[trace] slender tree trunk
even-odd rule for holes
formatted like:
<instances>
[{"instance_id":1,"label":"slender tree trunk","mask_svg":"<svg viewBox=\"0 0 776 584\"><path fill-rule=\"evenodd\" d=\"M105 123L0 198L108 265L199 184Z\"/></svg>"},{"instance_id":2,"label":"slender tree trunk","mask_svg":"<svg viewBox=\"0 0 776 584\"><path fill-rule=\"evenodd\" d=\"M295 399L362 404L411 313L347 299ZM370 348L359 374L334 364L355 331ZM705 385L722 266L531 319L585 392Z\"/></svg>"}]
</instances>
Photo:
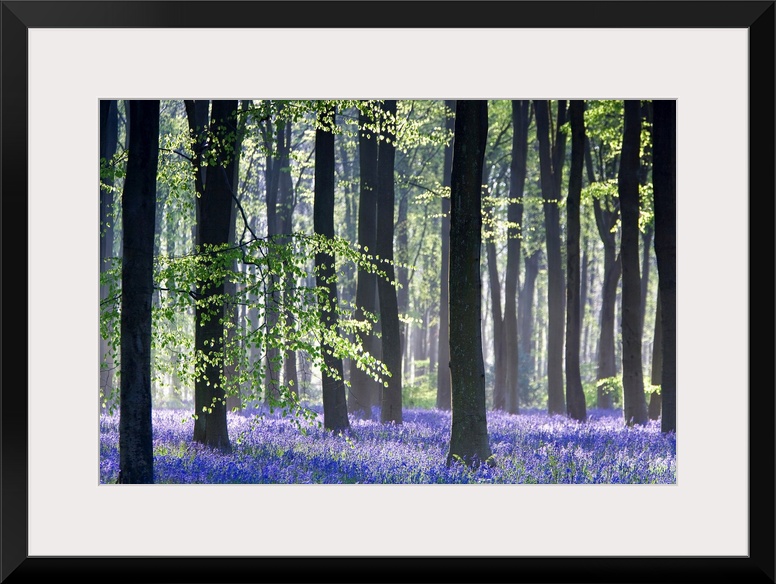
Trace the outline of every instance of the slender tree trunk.
<instances>
[{"instance_id":1,"label":"slender tree trunk","mask_svg":"<svg viewBox=\"0 0 776 584\"><path fill-rule=\"evenodd\" d=\"M100 200L100 274L102 275L110 269L114 253L115 222L114 207L114 196L112 188L114 184L112 167L106 170L108 175L101 179ZM110 163L117 149L118 133L118 105L116 100L100 100L100 159ZM113 390L115 364L111 355L108 339L100 337L100 396L98 400L100 409L110 401ZM100 289L100 302L107 300L109 292L107 285L101 284Z\"/></svg>"},{"instance_id":2,"label":"slender tree trunk","mask_svg":"<svg viewBox=\"0 0 776 584\"><path fill-rule=\"evenodd\" d=\"M535 358L533 350L534 322L534 313L535 285L539 270L539 263L541 255L541 250L536 250L525 258L524 282L519 293L518 308L518 350L520 357L518 373L518 394L525 401L529 393L530 385L533 381L535 368Z\"/></svg>"},{"instance_id":3,"label":"slender tree trunk","mask_svg":"<svg viewBox=\"0 0 776 584\"><path fill-rule=\"evenodd\" d=\"M558 129L565 123L565 101L559 101L555 144L550 144L550 107L548 101L535 101L537 132L540 150L541 186L544 203L544 210L546 237L548 282L548 345L547 349L548 407L548 414L566 414L563 377L564 335L564 294L565 290L560 239L560 209L561 195L559 186L562 174L563 156L565 149L565 134Z\"/></svg>"},{"instance_id":4,"label":"slender tree trunk","mask_svg":"<svg viewBox=\"0 0 776 584\"><path fill-rule=\"evenodd\" d=\"M281 123L271 118L267 120L264 132L264 144L267 151L265 176L266 196L267 238L270 246L268 254L278 253L273 246L279 244L280 228L278 218L278 201L282 158L286 156L283 129L276 126L275 122ZM265 401L271 407L277 404L280 397L280 374L282 370L282 359L279 347L267 344L265 354ZM265 291L265 320L267 337L272 338L280 320L281 299L280 282L280 274L270 270Z\"/></svg>"},{"instance_id":5,"label":"slender tree trunk","mask_svg":"<svg viewBox=\"0 0 776 584\"><path fill-rule=\"evenodd\" d=\"M290 167L291 135L291 122L287 120L282 131L279 135L282 139L280 166L277 218L280 234L279 243L285 246L291 245L291 236L293 232L293 213L295 205L293 184ZM285 349L282 358L284 370L284 384L292 394L298 396L298 379L296 351L292 349ZM295 327L295 318L290 306L294 294L293 289L296 284L296 279L290 271L285 274L282 294L283 298L283 310L286 327L292 331Z\"/></svg>"},{"instance_id":6,"label":"slender tree trunk","mask_svg":"<svg viewBox=\"0 0 776 584\"><path fill-rule=\"evenodd\" d=\"M656 310L652 358L651 371L651 384L660 386L662 378L662 326L661 324L662 314L659 288L656 303ZM651 420L657 420L660 418L662 402L662 397L659 392L653 391L650 395L648 407L648 415Z\"/></svg>"},{"instance_id":7,"label":"slender tree trunk","mask_svg":"<svg viewBox=\"0 0 776 584\"><path fill-rule=\"evenodd\" d=\"M517 304L519 271L524 203L523 204L524 187L527 171L528 129L530 122L530 100L512 100L512 109L513 135L509 198L507 214L508 224L507 260L505 278L504 329L506 364L505 378L506 394L506 410L513 414L519 414L519 363L521 358L518 346Z\"/></svg>"},{"instance_id":8,"label":"slender tree trunk","mask_svg":"<svg viewBox=\"0 0 776 584\"><path fill-rule=\"evenodd\" d=\"M641 347L642 341L639 257L639 229L638 224L640 209L639 203L638 178L641 121L640 112L640 102L636 100L625 100L625 108L623 141L618 182L622 221L621 254L622 264L622 350L624 414L627 425L643 425L648 421L648 417L644 390Z\"/></svg>"},{"instance_id":9,"label":"slender tree trunk","mask_svg":"<svg viewBox=\"0 0 776 584\"><path fill-rule=\"evenodd\" d=\"M156 100L130 100L129 154L122 203L123 262L122 267L120 415L119 430L120 469L118 482L136 484L153 483L151 369L151 305L153 290L153 255L156 203L156 180L159 146L159 118L160 102Z\"/></svg>"},{"instance_id":10,"label":"slender tree trunk","mask_svg":"<svg viewBox=\"0 0 776 584\"><path fill-rule=\"evenodd\" d=\"M378 156L378 190L377 213L377 231L380 235L377 240L376 250L382 262L381 268L387 277L379 277L377 283L380 305L380 315L382 335L382 362L391 374L383 388L381 403L381 422L402 424L402 358L399 315L393 263L394 215L395 198L394 193L395 135L393 126L396 113L396 100L386 100L381 106L388 115L389 127L379 145Z\"/></svg>"},{"instance_id":11,"label":"slender tree trunk","mask_svg":"<svg viewBox=\"0 0 776 584\"><path fill-rule=\"evenodd\" d=\"M452 420L450 445L447 460L448 466L458 459L471 466L489 461L491 456L487 426L484 365L482 356L480 255L481 245L481 192L484 157L488 127L487 100L459 100L456 104L455 138L451 186L450 269L450 345L452 392Z\"/></svg>"},{"instance_id":12,"label":"slender tree trunk","mask_svg":"<svg viewBox=\"0 0 776 584\"><path fill-rule=\"evenodd\" d=\"M225 278L223 274L213 281L201 280L198 284L199 299L195 308L195 350L199 359L204 359L204 373L195 379L195 412L196 416L193 440L223 452L232 451L228 434L224 385L224 328L222 321L224 310ZM200 224L198 228L198 253L205 255L205 267L215 266L216 258L208 248L225 246L229 241L230 225L233 216L232 165L239 154L230 147L213 146L215 161L207 165L205 177L205 191L200 201ZM221 137L216 143L224 143L229 133L236 132L237 100L214 100L212 106L211 135Z\"/></svg>"},{"instance_id":13,"label":"slender tree trunk","mask_svg":"<svg viewBox=\"0 0 776 584\"><path fill-rule=\"evenodd\" d=\"M505 355L502 306L501 299L501 287L498 272L498 262L494 237L490 236L486 242L487 267L493 329L493 348L494 370L493 401L493 408L499 410L506 410L506 380ZM487 187L488 177L483 176L483 197L487 199L484 210L485 215L492 226L494 219L493 203L490 199ZM487 170L483 173L487 176Z\"/></svg>"},{"instance_id":14,"label":"slender tree trunk","mask_svg":"<svg viewBox=\"0 0 776 584\"><path fill-rule=\"evenodd\" d=\"M335 168L334 147L335 109L331 107L319 115L320 126L316 130L315 153L314 217L314 230L316 234L330 239L334 237L334 186ZM323 409L324 427L335 432L349 430L349 425L342 359L334 354L334 346L324 337L322 347L325 367L322 376ZM322 300L321 311L322 325L333 334L338 335L337 296L335 265L335 258L331 253L319 252L315 254L316 278L316 285L326 290L326 298Z\"/></svg>"},{"instance_id":15,"label":"slender tree trunk","mask_svg":"<svg viewBox=\"0 0 776 584\"><path fill-rule=\"evenodd\" d=\"M358 211L358 242L363 252L372 255L376 253L377 237L377 140L374 136L374 132L365 127L373 121L367 114L359 113L359 155L360 187ZM355 417L363 419L371 419L373 406L378 404L380 389L378 382L356 366L355 362L351 362L350 377L351 385L348 397L348 409ZM357 272L356 309L355 317L359 320L365 319L367 314L376 315L377 311L376 295L377 285L376 275L360 267ZM357 333L365 351L375 357L380 358L379 347L373 330Z\"/></svg>"},{"instance_id":16,"label":"slender tree trunk","mask_svg":"<svg viewBox=\"0 0 776 584\"><path fill-rule=\"evenodd\" d=\"M579 421L586 421L587 417L585 399L581 378L580 361L581 322L582 318L580 295L580 213L583 167L585 130L584 125L584 115L585 103L581 100L572 100L569 108L571 127L571 164L569 176L569 188L567 202L567 300L566 367L566 394L567 412L570 417Z\"/></svg>"},{"instance_id":17,"label":"slender tree trunk","mask_svg":"<svg viewBox=\"0 0 776 584\"><path fill-rule=\"evenodd\" d=\"M450 251L450 197L446 195L441 198L441 255L439 324L438 345L438 367L436 408L443 410L451 410L451 405L450 350L449 339L449 273ZM454 138L451 138L445 148L442 183L444 187L450 188ZM446 120L445 127L448 132L453 133L455 121L455 100L445 100Z\"/></svg>"},{"instance_id":18,"label":"slender tree trunk","mask_svg":"<svg viewBox=\"0 0 776 584\"><path fill-rule=\"evenodd\" d=\"M600 381L618 376L618 369L616 359L615 334L615 312L617 301L617 291L621 273L621 262L617 250L617 240L613 229L619 217L619 200L603 200L596 198L593 202L597 229L604 248L604 272L602 285L597 367L596 380ZM613 409L614 401L608 384L599 384L597 392L597 409ZM585 138L585 156L589 182L595 182L595 178L589 141Z\"/></svg>"},{"instance_id":19,"label":"slender tree trunk","mask_svg":"<svg viewBox=\"0 0 776 584\"><path fill-rule=\"evenodd\" d=\"M666 432L676 432L676 173L676 102L672 100L654 100L653 104L654 120L654 165L655 249L658 270L661 312L662 348L662 367L661 386L662 406L661 431Z\"/></svg>"},{"instance_id":20,"label":"slender tree trunk","mask_svg":"<svg viewBox=\"0 0 776 584\"><path fill-rule=\"evenodd\" d=\"M407 266L409 262L408 237L408 204L408 194L405 189L401 194L398 203L398 213L395 226L396 240L396 257L399 264L396 268L396 275L399 287L396 293L397 297L398 311L399 315L406 315L409 311L410 307L409 284L409 275ZM407 345L407 339L410 328L409 324L400 323L400 344L402 355L412 356L412 352ZM404 370L408 372L413 360L409 357L404 365Z\"/></svg>"}]
</instances>

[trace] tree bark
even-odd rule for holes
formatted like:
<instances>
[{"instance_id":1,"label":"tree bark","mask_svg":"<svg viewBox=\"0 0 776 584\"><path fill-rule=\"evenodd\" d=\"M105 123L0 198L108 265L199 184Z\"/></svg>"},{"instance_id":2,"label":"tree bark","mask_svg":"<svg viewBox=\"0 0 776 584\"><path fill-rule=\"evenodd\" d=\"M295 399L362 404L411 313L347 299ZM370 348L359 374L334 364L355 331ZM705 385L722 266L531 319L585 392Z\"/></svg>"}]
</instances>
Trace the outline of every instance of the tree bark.
<instances>
[{"instance_id":1,"label":"tree bark","mask_svg":"<svg viewBox=\"0 0 776 584\"><path fill-rule=\"evenodd\" d=\"M564 294L565 290L560 239L560 184L565 146L565 136L559 129L565 121L565 101L559 101L555 144L550 144L550 106L548 101L535 101L537 136L539 140L540 159L541 188L544 201L548 281L548 338L547 345L548 411L549 415L566 414L563 378L564 332Z\"/></svg>"},{"instance_id":2,"label":"tree bark","mask_svg":"<svg viewBox=\"0 0 776 584\"><path fill-rule=\"evenodd\" d=\"M195 379L195 412L196 416L193 440L223 452L231 451L227 427L226 404L224 386L224 327L222 321L224 310L225 278L223 274L214 281L209 273L198 282L198 301L195 308L195 350L199 358L204 359L204 373ZM228 135L236 132L237 100L213 100L210 135L219 137L212 146L215 160L206 166L204 195L200 199L200 222L197 241L198 253L203 254L205 259L204 269L209 271L217 258L210 248L223 246L229 242L230 226L233 216L233 192L231 182L233 175L233 165L239 153L228 147L216 145L229 142Z\"/></svg>"},{"instance_id":3,"label":"tree bark","mask_svg":"<svg viewBox=\"0 0 776 584\"><path fill-rule=\"evenodd\" d=\"M438 340L438 368L436 408L443 410L451 410L450 349L449 340L449 274L450 252L450 197L446 195L441 198L441 256L440 289L439 327ZM445 148L442 183L444 187L450 187L453 155L454 138L451 138ZM455 100L446 100L445 107L447 112L445 127L448 132L454 132L455 116Z\"/></svg>"},{"instance_id":4,"label":"tree bark","mask_svg":"<svg viewBox=\"0 0 776 584\"><path fill-rule=\"evenodd\" d=\"M371 255L376 254L377 236L377 159L378 153L377 140L373 130L365 127L373 121L370 116L362 112L359 116L359 160L360 186L358 212L358 242L362 252ZM380 384L367 373L357 368L355 362L351 362L350 375L351 386L348 396L348 409L356 418L371 419L373 406L378 405L380 394ZM364 320L366 312L375 316L377 312L377 275L359 267L357 274L356 301L356 310L355 317L359 320ZM371 355L380 358L379 347L373 330L357 333L364 350Z\"/></svg>"},{"instance_id":5,"label":"tree bark","mask_svg":"<svg viewBox=\"0 0 776 584\"><path fill-rule=\"evenodd\" d=\"M334 238L334 200L335 168L334 147L335 109L332 105L319 115L319 126L316 130L315 151L314 220L314 233L329 239ZM325 428L334 432L349 430L349 425L342 359L334 354L334 347L324 339L322 348L325 368L322 372L323 412ZM321 305L321 325L338 335L338 324L337 307L338 303L334 254L319 252L315 254L316 277L316 285L327 291Z\"/></svg>"},{"instance_id":6,"label":"tree bark","mask_svg":"<svg viewBox=\"0 0 776 584\"><path fill-rule=\"evenodd\" d=\"M572 100L569 108L571 127L571 163L569 177L569 188L567 202L567 325L566 340L566 394L567 412L570 417L579 421L586 421L587 417L585 399L581 378L580 361L581 322L582 318L580 294L580 213L583 167L585 130L584 125L584 100Z\"/></svg>"},{"instance_id":7,"label":"tree bark","mask_svg":"<svg viewBox=\"0 0 776 584\"><path fill-rule=\"evenodd\" d=\"M113 185L114 185L112 168L109 177L101 179L100 202L100 275L110 269L114 253L115 222ZM116 100L100 100L100 159L110 163L117 149L118 133L118 104ZM112 357L107 339L100 337L100 396L98 401L100 409L110 401L113 390L115 364ZM108 294L108 286L101 284L100 289L100 302L107 300Z\"/></svg>"},{"instance_id":8,"label":"tree bark","mask_svg":"<svg viewBox=\"0 0 776 584\"><path fill-rule=\"evenodd\" d=\"M528 129L530 122L530 100L512 100L513 135L509 198L507 214L508 225L507 260L505 278L504 331L506 363L506 410L512 414L519 414L519 364L521 356L518 346L517 302L524 202L523 201L525 180L527 172Z\"/></svg>"},{"instance_id":9,"label":"tree bark","mask_svg":"<svg viewBox=\"0 0 776 584\"><path fill-rule=\"evenodd\" d=\"M160 102L156 100L130 100L129 153L122 202L123 263L122 268L120 415L119 430L120 469L118 483L153 484L151 365L151 338L152 326L151 305L153 290L153 256L156 204L156 176L158 164Z\"/></svg>"},{"instance_id":10,"label":"tree bark","mask_svg":"<svg viewBox=\"0 0 776 584\"><path fill-rule=\"evenodd\" d=\"M402 424L402 357L397 295L395 285L395 274L393 265L394 213L395 198L394 193L395 131L396 100L386 100L381 106L388 115L388 127L384 133L384 139L379 143L378 157L377 233L379 233L376 249L381 261L380 267L385 273L385 277L379 277L377 284L380 306L380 314L382 337L382 361L390 373L382 392L381 407L381 422Z\"/></svg>"},{"instance_id":11,"label":"tree bark","mask_svg":"<svg viewBox=\"0 0 776 584\"><path fill-rule=\"evenodd\" d=\"M493 393L493 409L506 410L506 377L504 335L504 323L501 298L501 286L498 271L498 261L494 237L490 236L485 245L486 250L488 279L493 329L493 354L494 370ZM485 203L484 214L490 224L494 225L494 210L492 200ZM487 176L483 176L483 197L489 197L487 184L489 180ZM487 169L482 172L487 175Z\"/></svg>"},{"instance_id":12,"label":"tree bark","mask_svg":"<svg viewBox=\"0 0 776 584\"><path fill-rule=\"evenodd\" d=\"M487 427L484 365L482 356L480 255L481 245L481 193L484 157L488 127L487 100L459 100L456 105L455 136L451 186L450 269L450 359L452 390L452 415L451 436L447 462L448 466L458 459L471 467L488 461L491 456Z\"/></svg>"},{"instance_id":13,"label":"tree bark","mask_svg":"<svg viewBox=\"0 0 776 584\"><path fill-rule=\"evenodd\" d=\"M538 274L541 251L537 249L525 258L524 281L519 293L518 306L518 349L520 356L518 375L518 396L524 399L528 396L530 387L535 375L535 356L533 350L534 322L534 315L533 311L535 295L535 285Z\"/></svg>"},{"instance_id":14,"label":"tree bark","mask_svg":"<svg viewBox=\"0 0 776 584\"><path fill-rule=\"evenodd\" d=\"M654 155L653 178L654 185L655 235L654 240L658 271L661 313L662 341L662 366L661 389L662 404L661 431L667 433L676 431L676 165L676 102L672 100L654 100L653 104L654 126L653 132L654 140L653 151Z\"/></svg>"},{"instance_id":15,"label":"tree bark","mask_svg":"<svg viewBox=\"0 0 776 584\"><path fill-rule=\"evenodd\" d=\"M644 388L642 364L642 330L640 313L641 297L639 261L639 183L638 179L641 119L639 100L625 100L624 126L618 183L622 223L621 251L622 271L622 353L624 415L627 425L642 425L647 423L648 417Z\"/></svg>"},{"instance_id":16,"label":"tree bark","mask_svg":"<svg viewBox=\"0 0 776 584\"><path fill-rule=\"evenodd\" d=\"M651 384L660 386L662 378L662 326L661 324L662 314L659 289L658 289L655 320L651 370ZM654 391L650 394L650 399L648 405L648 415L651 420L657 420L660 418L662 406L662 398L660 392Z\"/></svg>"},{"instance_id":17,"label":"tree bark","mask_svg":"<svg viewBox=\"0 0 776 584\"><path fill-rule=\"evenodd\" d=\"M282 140L279 183L277 219L280 234L279 243L283 245L290 245L293 232L293 213L295 205L294 190L290 166L291 136L291 121L286 121L283 130L279 135ZM298 377L296 351L292 349L286 349L282 356L284 372L284 384L292 394L298 396ZM292 331L295 327L295 319L292 311L289 307L293 297L293 289L296 284L294 275L288 271L285 276L283 295L284 308L283 309L286 327Z\"/></svg>"}]
</instances>

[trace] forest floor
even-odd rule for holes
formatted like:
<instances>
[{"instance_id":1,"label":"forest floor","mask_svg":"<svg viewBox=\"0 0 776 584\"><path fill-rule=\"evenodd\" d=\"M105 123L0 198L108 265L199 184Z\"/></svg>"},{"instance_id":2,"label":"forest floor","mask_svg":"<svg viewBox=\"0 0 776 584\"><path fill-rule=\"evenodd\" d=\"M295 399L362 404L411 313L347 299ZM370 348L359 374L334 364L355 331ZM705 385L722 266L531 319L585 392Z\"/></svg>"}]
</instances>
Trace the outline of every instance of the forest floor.
<instances>
[{"instance_id":1,"label":"forest floor","mask_svg":"<svg viewBox=\"0 0 776 584\"><path fill-rule=\"evenodd\" d=\"M175 484L315 484L437 484L460 483L540 484L559 483L671 484L676 482L676 435L660 433L659 421L644 426L626 427L619 411L589 410L587 423L580 423L563 416L552 416L534 410L515 415L488 411L488 429L494 464L471 469L460 464L446 465L451 419L450 411L405 409L402 424L383 424L378 421L352 420L350 433L335 435L321 427L320 411L312 422L269 415L227 414L232 453L224 454L192 442L193 423L191 410L153 410L154 483ZM102 415L100 422L100 483L115 483L119 472L119 415Z\"/></svg>"}]
</instances>

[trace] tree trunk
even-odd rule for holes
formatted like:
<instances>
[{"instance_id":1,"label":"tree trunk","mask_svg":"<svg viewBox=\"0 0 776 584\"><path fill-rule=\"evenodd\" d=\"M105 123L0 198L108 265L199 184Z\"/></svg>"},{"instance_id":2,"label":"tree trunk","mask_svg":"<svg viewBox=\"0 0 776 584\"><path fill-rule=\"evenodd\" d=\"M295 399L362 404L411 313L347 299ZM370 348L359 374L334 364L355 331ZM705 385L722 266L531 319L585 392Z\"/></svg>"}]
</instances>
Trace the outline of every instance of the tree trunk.
<instances>
[{"instance_id":1,"label":"tree trunk","mask_svg":"<svg viewBox=\"0 0 776 584\"><path fill-rule=\"evenodd\" d=\"M656 310L652 356L651 375L651 384L660 386L662 377L662 326L661 324L662 314L660 298L660 291L658 290L656 305ZM650 395L648 407L648 415L651 420L658 420L661 414L662 398L661 394L657 391L653 391Z\"/></svg>"},{"instance_id":2,"label":"tree trunk","mask_svg":"<svg viewBox=\"0 0 776 584\"><path fill-rule=\"evenodd\" d=\"M265 147L267 151L265 176L266 194L267 238L270 246L268 254L276 254L273 246L279 244L278 200L282 159L286 155L283 129L276 128L272 118L266 120L266 126L263 134ZM279 347L267 344L265 354L265 402L271 407L278 404L280 396L280 374L282 370L282 359ZM265 322L267 339L272 338L280 320L281 298L279 274L271 270L268 275L268 286L265 296Z\"/></svg>"},{"instance_id":3,"label":"tree trunk","mask_svg":"<svg viewBox=\"0 0 776 584\"><path fill-rule=\"evenodd\" d=\"M109 171L106 169L108 175L101 179L100 200L100 271L101 275L110 269L114 253L115 222L113 185L114 185L112 166ZM110 163L117 149L118 133L118 105L116 100L100 100L100 159ZM100 409L110 401L113 390L115 364L113 360L107 338L100 336L100 392L99 403ZM100 301L105 302L108 297L108 286L101 284L100 289Z\"/></svg>"},{"instance_id":4,"label":"tree trunk","mask_svg":"<svg viewBox=\"0 0 776 584\"><path fill-rule=\"evenodd\" d=\"M436 408L443 410L451 410L450 348L449 341L449 273L450 251L450 198L446 193L441 200L441 255L440 288L439 326L438 341L438 368ZM452 136L445 147L442 183L444 187L450 187L454 140ZM445 127L448 132L453 133L455 121L455 100L445 100L445 108L447 113Z\"/></svg>"},{"instance_id":5,"label":"tree trunk","mask_svg":"<svg viewBox=\"0 0 776 584\"><path fill-rule=\"evenodd\" d=\"M562 174L563 155L565 148L565 134L558 129L565 123L565 101L559 101L555 144L550 144L550 107L548 101L535 101L537 132L540 151L541 187L544 203L544 210L546 237L548 283L548 340L547 344L548 414L566 414L563 377L564 335L564 294L565 290L560 239L560 209L561 195L559 186Z\"/></svg>"},{"instance_id":6,"label":"tree trunk","mask_svg":"<svg viewBox=\"0 0 776 584\"><path fill-rule=\"evenodd\" d=\"M527 149L528 129L530 122L530 100L512 100L512 111L513 133L509 199L507 214L508 222L507 260L505 278L504 322L504 342L506 361L505 381L506 393L506 410L513 414L519 414L519 372L520 352L518 348L517 302L523 216L524 205L523 201L524 187L527 170Z\"/></svg>"},{"instance_id":7,"label":"tree trunk","mask_svg":"<svg viewBox=\"0 0 776 584\"><path fill-rule=\"evenodd\" d=\"M280 167L277 218L280 234L279 243L283 245L290 245L293 232L293 213L295 205L293 184L290 166L291 134L291 121L286 121L283 131L278 134L282 141ZM296 352L292 349L285 349L282 358L284 370L284 384L292 394L298 396L298 378ZM292 311L289 307L292 301L294 288L296 283L293 273L287 272L284 279L283 290L284 315L286 327L290 330L295 329L295 319Z\"/></svg>"},{"instance_id":8,"label":"tree trunk","mask_svg":"<svg viewBox=\"0 0 776 584\"><path fill-rule=\"evenodd\" d=\"M471 467L488 461L491 456L487 427L484 365L482 356L480 255L481 245L481 192L484 157L488 127L487 100L459 100L456 104L455 137L451 185L450 262L450 359L452 390L452 420L450 446L447 458L448 466L458 459Z\"/></svg>"},{"instance_id":9,"label":"tree trunk","mask_svg":"<svg viewBox=\"0 0 776 584\"><path fill-rule=\"evenodd\" d=\"M409 265L408 234L409 229L408 220L408 214L409 196L405 189L401 194L398 203L398 213L395 226L396 238L396 256L398 263L396 270L396 275L399 287L396 292L399 315L405 315L409 312L410 306L408 263ZM410 324L400 323L400 344L402 355L413 355L408 345L407 340L410 330ZM408 372L413 359L407 357L407 363L403 363L404 369Z\"/></svg>"},{"instance_id":10,"label":"tree trunk","mask_svg":"<svg viewBox=\"0 0 776 584\"><path fill-rule=\"evenodd\" d=\"M660 297L662 338L662 367L661 386L662 406L661 431L666 432L676 432L676 174L676 102L672 100L654 100L653 104L654 126L653 132L654 140L653 150L654 154L653 178L654 186L655 230L655 250L657 261Z\"/></svg>"},{"instance_id":11,"label":"tree trunk","mask_svg":"<svg viewBox=\"0 0 776 584\"><path fill-rule=\"evenodd\" d=\"M198 375L195 381L195 412L196 416L193 440L223 452L231 451L227 427L226 404L224 386L224 328L221 318L224 314L225 278L223 274L210 283L205 278L213 279L209 273L198 284L198 301L195 308L195 350L199 359L204 359L204 374ZM213 145L213 153L215 160L206 166L204 195L200 199L200 221L197 244L199 253L204 255L206 270L214 265L216 257L208 248L225 246L229 242L230 226L233 216L232 180L235 157L240 155L230 147ZM221 138L214 143L224 143L229 132L236 132L237 100L213 100L210 134Z\"/></svg>"},{"instance_id":12,"label":"tree trunk","mask_svg":"<svg viewBox=\"0 0 776 584\"><path fill-rule=\"evenodd\" d=\"M524 283L519 293L518 308L518 351L520 355L518 374L518 395L525 401L529 393L530 385L533 381L535 368L535 359L533 349L534 323L534 315L533 311L535 294L535 285L538 274L541 251L537 250L525 257Z\"/></svg>"},{"instance_id":13,"label":"tree trunk","mask_svg":"<svg viewBox=\"0 0 776 584\"><path fill-rule=\"evenodd\" d=\"M382 338L382 361L390 373L387 383L383 388L381 403L381 422L402 424L402 357L398 308L393 262L394 216L395 197L394 192L395 134L396 100L386 100L381 106L387 115L389 127L384 133L384 139L379 143L378 164L377 231L380 235L377 240L376 249L381 261L380 267L385 273L385 277L379 277L377 284L379 297Z\"/></svg>"},{"instance_id":14,"label":"tree trunk","mask_svg":"<svg viewBox=\"0 0 776 584\"><path fill-rule=\"evenodd\" d=\"M580 213L583 167L585 130L584 125L584 115L585 103L581 100L572 100L569 108L571 127L571 162L567 203L567 301L566 366L566 394L567 412L570 417L579 421L585 421L587 417L585 400L580 371L580 349L582 316L580 294Z\"/></svg>"},{"instance_id":15,"label":"tree trunk","mask_svg":"<svg viewBox=\"0 0 776 584\"><path fill-rule=\"evenodd\" d=\"M320 127L316 128L315 150L314 233L329 239L334 238L334 196L335 174L334 143L335 111L334 107L330 107L319 115ZM334 346L324 338L322 348L325 368L322 372L322 383L324 427L335 432L349 430L349 425L342 359L334 354ZM316 285L326 290L326 295L321 304L321 324L333 334L338 335L337 296L335 265L335 258L331 253L319 252L315 254Z\"/></svg>"},{"instance_id":16,"label":"tree trunk","mask_svg":"<svg viewBox=\"0 0 776 584\"><path fill-rule=\"evenodd\" d=\"M639 100L625 100L625 106L623 140L618 182L622 224L621 250L622 272L622 340L623 394L625 422L629 425L642 425L649 421L644 390L641 347L642 341L639 254L639 183L638 179L641 121Z\"/></svg>"},{"instance_id":17,"label":"tree trunk","mask_svg":"<svg viewBox=\"0 0 776 584\"><path fill-rule=\"evenodd\" d=\"M152 326L151 305L153 290L153 255L156 203L156 178L159 148L159 120L160 102L156 100L130 100L129 153L122 202L123 263L122 268L120 415L119 430L120 469L119 483L142 484L153 483L152 410L151 383L151 338Z\"/></svg>"},{"instance_id":18,"label":"tree trunk","mask_svg":"<svg viewBox=\"0 0 776 584\"><path fill-rule=\"evenodd\" d=\"M359 159L360 187L358 211L358 242L362 252L371 255L376 254L377 234L377 141L373 131L367 129L365 125L372 123L372 119L362 112L359 116ZM355 362L351 362L350 375L351 386L348 396L348 409L356 418L371 419L373 406L378 404L380 393L380 384L366 372L357 368ZM362 321L367 313L373 315L377 314L377 275L359 267L357 277L355 318ZM373 330L357 333L364 350L372 356L379 358L379 346Z\"/></svg>"},{"instance_id":19,"label":"tree trunk","mask_svg":"<svg viewBox=\"0 0 776 584\"><path fill-rule=\"evenodd\" d=\"M596 378L598 382L618 376L615 342L615 312L617 300L617 291L621 273L621 262L617 250L616 235L613 230L619 216L619 200L593 199L596 226L604 248L604 270L601 297L601 308L599 318L598 360ZM613 396L609 384L599 386L597 392L597 409L612 409L614 404ZM585 155L589 182L595 181L589 140L585 139Z\"/></svg>"},{"instance_id":20,"label":"tree trunk","mask_svg":"<svg viewBox=\"0 0 776 584\"><path fill-rule=\"evenodd\" d=\"M503 318L501 300L501 287L498 272L498 263L494 236L490 236L486 242L487 267L493 329L493 349L494 371L493 396L493 408L499 410L506 410L506 380L505 355L503 324ZM494 212L492 200L487 200L485 204L484 214L490 224L494 225ZM490 199L487 186L488 177L483 175L483 197ZM487 176L487 170L482 171Z\"/></svg>"}]
</instances>

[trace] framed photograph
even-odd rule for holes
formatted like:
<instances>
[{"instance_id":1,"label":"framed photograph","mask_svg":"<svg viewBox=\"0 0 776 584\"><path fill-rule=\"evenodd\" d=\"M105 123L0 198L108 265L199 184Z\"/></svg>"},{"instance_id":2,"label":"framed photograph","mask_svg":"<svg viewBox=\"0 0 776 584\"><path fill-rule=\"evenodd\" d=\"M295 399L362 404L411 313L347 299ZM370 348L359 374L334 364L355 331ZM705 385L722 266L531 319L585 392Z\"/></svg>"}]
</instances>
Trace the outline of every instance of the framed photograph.
<instances>
[{"instance_id":1,"label":"framed photograph","mask_svg":"<svg viewBox=\"0 0 776 584\"><path fill-rule=\"evenodd\" d=\"M773 344L774 192L774 1L328 1L176 0L140 1L2 0L2 191L6 329L2 396L0 581L12 584L76 579L81 582L397 582L774 582L774 409ZM677 481L662 485L356 485L100 485L98 419L95 396L99 290L98 175L99 99L204 99L383 99L663 99L677 102Z\"/></svg>"}]
</instances>

